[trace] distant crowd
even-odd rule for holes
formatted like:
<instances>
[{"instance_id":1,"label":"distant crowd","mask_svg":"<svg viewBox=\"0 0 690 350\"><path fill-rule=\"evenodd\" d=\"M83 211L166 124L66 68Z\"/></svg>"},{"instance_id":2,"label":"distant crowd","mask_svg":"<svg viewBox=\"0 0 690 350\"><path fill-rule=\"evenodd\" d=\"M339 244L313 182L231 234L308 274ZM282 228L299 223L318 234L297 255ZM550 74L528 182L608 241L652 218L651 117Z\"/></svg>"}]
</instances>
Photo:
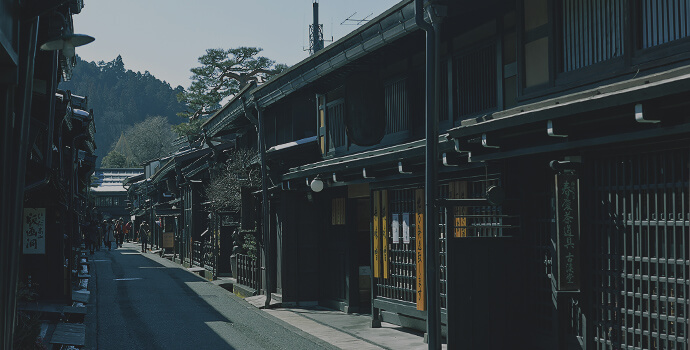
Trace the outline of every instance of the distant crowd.
<instances>
[{"instance_id":1,"label":"distant crowd","mask_svg":"<svg viewBox=\"0 0 690 350\"><path fill-rule=\"evenodd\" d=\"M134 223L131 221L126 221L122 218L118 219L106 219L101 222L94 220L90 221L85 228L84 233L84 242L92 255L95 251L100 251L102 246L109 250L121 248L124 241L130 242L139 240L142 244L142 252L146 252L151 233L147 221L142 222L137 233L133 229Z\"/></svg>"}]
</instances>

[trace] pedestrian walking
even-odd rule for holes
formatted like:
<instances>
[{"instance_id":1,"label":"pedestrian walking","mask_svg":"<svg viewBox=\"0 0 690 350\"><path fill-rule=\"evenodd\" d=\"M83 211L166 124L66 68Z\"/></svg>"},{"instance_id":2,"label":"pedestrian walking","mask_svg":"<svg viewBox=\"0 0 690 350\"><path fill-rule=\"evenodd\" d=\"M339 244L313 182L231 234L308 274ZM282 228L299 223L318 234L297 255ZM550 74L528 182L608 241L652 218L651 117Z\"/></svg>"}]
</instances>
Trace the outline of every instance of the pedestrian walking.
<instances>
[{"instance_id":1,"label":"pedestrian walking","mask_svg":"<svg viewBox=\"0 0 690 350\"><path fill-rule=\"evenodd\" d=\"M94 250L98 247L100 243L99 236L99 227L97 221L91 221L87 228L87 237L88 247L90 251L90 254L94 254Z\"/></svg>"},{"instance_id":2,"label":"pedestrian walking","mask_svg":"<svg viewBox=\"0 0 690 350\"><path fill-rule=\"evenodd\" d=\"M105 221L105 231L104 236L105 244L109 251L113 249L112 248L111 244L114 240L115 239L114 232L114 224L111 218L110 222Z\"/></svg>"},{"instance_id":3,"label":"pedestrian walking","mask_svg":"<svg viewBox=\"0 0 690 350\"><path fill-rule=\"evenodd\" d=\"M140 224L139 235L140 239L142 243L142 252L146 252L148 248L149 234L149 227L147 222L143 221L141 225Z\"/></svg>"},{"instance_id":4,"label":"pedestrian walking","mask_svg":"<svg viewBox=\"0 0 690 350\"><path fill-rule=\"evenodd\" d=\"M122 245L124 237L124 225L122 219L117 219L115 226L116 242L116 247L122 247Z\"/></svg>"}]
</instances>

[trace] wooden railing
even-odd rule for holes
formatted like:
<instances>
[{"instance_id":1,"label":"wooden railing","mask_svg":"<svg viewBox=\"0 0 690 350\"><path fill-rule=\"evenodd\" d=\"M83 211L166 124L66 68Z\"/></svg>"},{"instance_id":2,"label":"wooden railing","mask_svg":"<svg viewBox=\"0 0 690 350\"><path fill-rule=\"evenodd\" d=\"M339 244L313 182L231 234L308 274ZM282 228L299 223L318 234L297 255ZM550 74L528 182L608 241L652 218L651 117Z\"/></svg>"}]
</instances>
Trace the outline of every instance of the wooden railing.
<instances>
[{"instance_id":1,"label":"wooden railing","mask_svg":"<svg viewBox=\"0 0 690 350\"><path fill-rule=\"evenodd\" d=\"M203 242L194 240L192 243L192 263L197 266L203 267Z\"/></svg>"},{"instance_id":2,"label":"wooden railing","mask_svg":"<svg viewBox=\"0 0 690 350\"><path fill-rule=\"evenodd\" d=\"M215 261L216 252L215 245L213 241L209 239L203 242L203 254L202 261L206 269L211 271L215 271L216 265L216 259Z\"/></svg>"},{"instance_id":3,"label":"wooden railing","mask_svg":"<svg viewBox=\"0 0 690 350\"><path fill-rule=\"evenodd\" d=\"M237 282L241 284L249 287L254 289L258 291L261 289L261 276L260 259L250 257L246 255L241 254L237 254Z\"/></svg>"}]
</instances>

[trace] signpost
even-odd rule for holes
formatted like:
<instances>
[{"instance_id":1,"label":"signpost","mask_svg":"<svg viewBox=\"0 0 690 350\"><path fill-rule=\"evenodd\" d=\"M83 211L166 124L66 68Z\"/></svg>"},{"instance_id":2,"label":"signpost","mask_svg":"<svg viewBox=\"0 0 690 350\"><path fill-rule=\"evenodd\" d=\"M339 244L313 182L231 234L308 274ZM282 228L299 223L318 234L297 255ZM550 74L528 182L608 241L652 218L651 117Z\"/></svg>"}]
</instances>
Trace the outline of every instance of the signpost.
<instances>
[{"instance_id":1,"label":"signpost","mask_svg":"<svg viewBox=\"0 0 690 350\"><path fill-rule=\"evenodd\" d=\"M163 240L163 248L174 248L174 233L172 232L164 232L162 236Z\"/></svg>"}]
</instances>

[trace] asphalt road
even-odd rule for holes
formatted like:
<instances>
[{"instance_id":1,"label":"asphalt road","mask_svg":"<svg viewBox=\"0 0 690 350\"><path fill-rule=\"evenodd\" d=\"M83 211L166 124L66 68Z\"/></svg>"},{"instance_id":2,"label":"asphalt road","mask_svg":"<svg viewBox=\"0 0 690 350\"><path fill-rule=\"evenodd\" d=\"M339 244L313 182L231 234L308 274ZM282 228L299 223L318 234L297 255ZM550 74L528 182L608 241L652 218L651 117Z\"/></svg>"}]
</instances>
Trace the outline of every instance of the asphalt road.
<instances>
[{"instance_id":1,"label":"asphalt road","mask_svg":"<svg viewBox=\"0 0 690 350\"><path fill-rule=\"evenodd\" d=\"M92 256L90 289L92 293L87 316L87 349L166 349L333 349L333 346L259 310L233 294L185 270L177 264L149 253L144 255L140 254L136 245L125 243L124 248L108 251L103 249Z\"/></svg>"}]
</instances>

